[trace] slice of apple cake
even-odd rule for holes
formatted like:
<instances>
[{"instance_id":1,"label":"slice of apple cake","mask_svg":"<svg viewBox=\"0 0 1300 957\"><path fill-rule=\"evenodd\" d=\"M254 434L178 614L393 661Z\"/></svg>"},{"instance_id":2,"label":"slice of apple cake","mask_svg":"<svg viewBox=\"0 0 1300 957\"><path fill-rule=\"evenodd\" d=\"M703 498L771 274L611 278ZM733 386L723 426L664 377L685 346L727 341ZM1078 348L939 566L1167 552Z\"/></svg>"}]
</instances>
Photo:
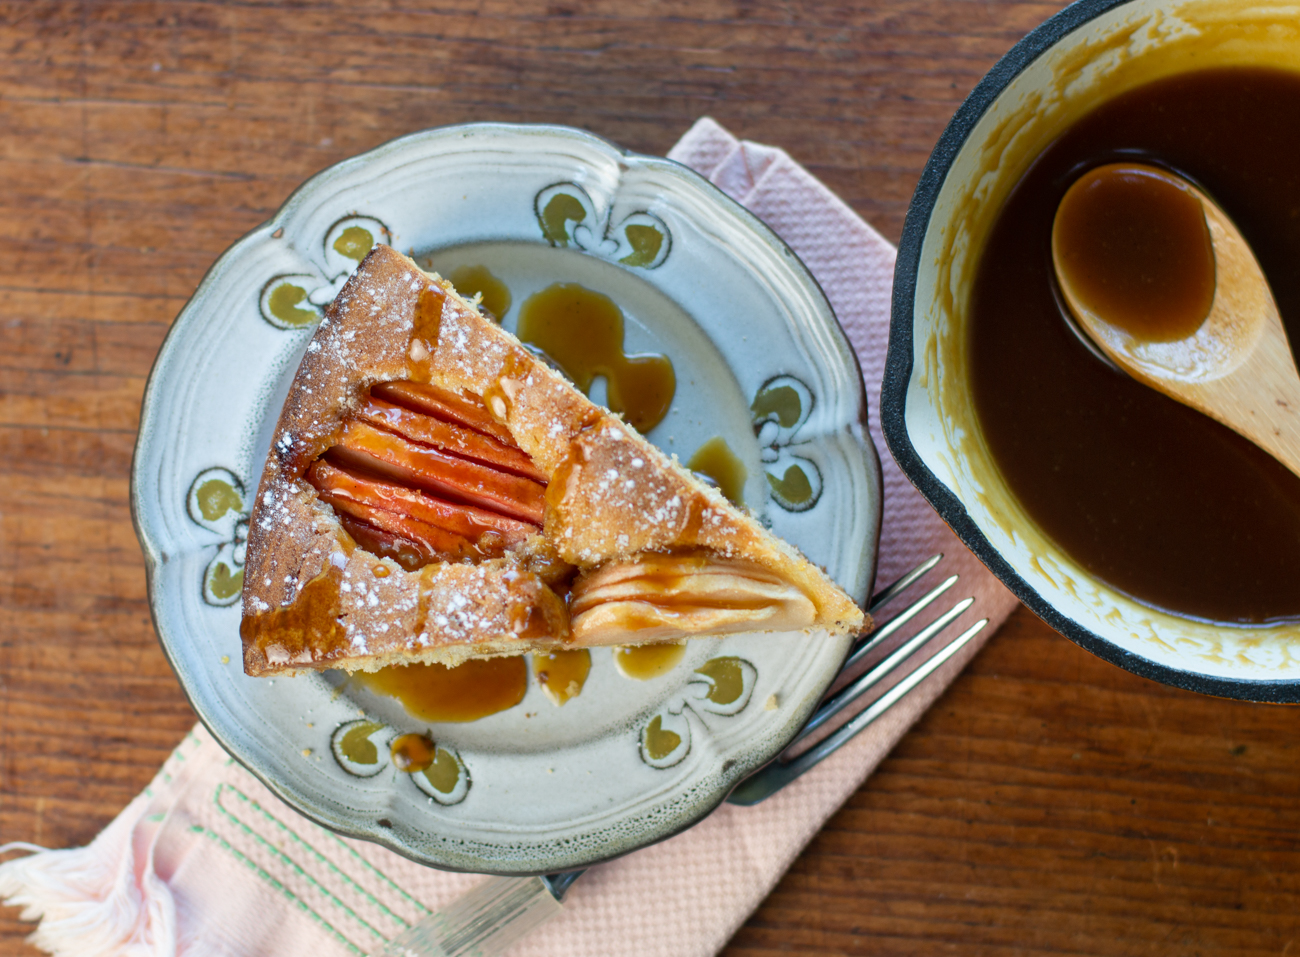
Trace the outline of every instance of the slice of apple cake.
<instances>
[{"instance_id":1,"label":"slice of apple cake","mask_svg":"<svg viewBox=\"0 0 1300 957\"><path fill-rule=\"evenodd\" d=\"M856 631L864 626L865 614L820 570L644 439L617 416L595 405L443 282L387 246L376 246L330 306L295 376L277 427L250 519L241 629L246 673L264 675L322 668L368 671L396 663L433 662L454 665L467 658L598 645L626 645L748 631Z\"/></svg>"}]
</instances>

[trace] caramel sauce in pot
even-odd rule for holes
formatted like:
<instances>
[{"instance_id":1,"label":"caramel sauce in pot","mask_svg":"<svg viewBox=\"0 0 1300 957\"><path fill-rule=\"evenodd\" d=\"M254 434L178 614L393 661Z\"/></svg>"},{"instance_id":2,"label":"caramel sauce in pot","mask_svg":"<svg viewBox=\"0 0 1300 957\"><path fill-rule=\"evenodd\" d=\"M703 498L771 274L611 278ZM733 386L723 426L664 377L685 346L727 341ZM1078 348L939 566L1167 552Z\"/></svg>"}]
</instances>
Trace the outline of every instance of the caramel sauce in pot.
<instances>
[{"instance_id":1,"label":"caramel sauce in pot","mask_svg":"<svg viewBox=\"0 0 1300 957\"><path fill-rule=\"evenodd\" d=\"M1168 169L1203 188L1238 226L1264 269L1292 344L1300 341L1300 128L1300 74L1265 68L1232 66L1175 75L1121 94L1084 117L1046 148L1009 195L986 240L970 296L968 356L972 392L983 438L1010 490L1042 531L1091 574L1147 605L1210 622L1253 624L1300 619L1300 480L1272 457L1228 428L1128 377L1095 357L1072 332L1053 274L1051 238L1054 215L1067 189L1087 171L1115 162L1134 161Z\"/></svg>"},{"instance_id":2,"label":"caramel sauce in pot","mask_svg":"<svg viewBox=\"0 0 1300 957\"><path fill-rule=\"evenodd\" d=\"M1054 224L1052 242L1062 275L1086 310L1142 341L1169 342L1188 338L1198 330L1209 313L1216 289L1216 267L1210 231L1199 198L1185 184L1155 168L1119 163L1092 169L1073 184L1062 199Z\"/></svg>"}]
</instances>

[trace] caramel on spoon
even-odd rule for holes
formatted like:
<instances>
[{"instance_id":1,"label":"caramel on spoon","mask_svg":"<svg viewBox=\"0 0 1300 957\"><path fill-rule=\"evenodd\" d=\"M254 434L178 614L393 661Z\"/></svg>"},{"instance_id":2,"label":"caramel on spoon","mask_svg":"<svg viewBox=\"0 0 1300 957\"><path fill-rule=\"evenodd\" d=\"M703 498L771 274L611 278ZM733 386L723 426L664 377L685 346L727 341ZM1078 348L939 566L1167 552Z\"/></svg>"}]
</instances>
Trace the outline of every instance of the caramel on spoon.
<instances>
[{"instance_id":1,"label":"caramel on spoon","mask_svg":"<svg viewBox=\"0 0 1300 957\"><path fill-rule=\"evenodd\" d=\"M1228 425L1300 475L1300 379L1275 301L1259 264L1237 228L1209 197L1183 178L1161 169L1138 163L1117 163L1093 169L1075 182L1062 198L1053 224L1052 254L1056 277L1069 310L1090 339L1118 366L1141 382Z\"/></svg>"}]
</instances>

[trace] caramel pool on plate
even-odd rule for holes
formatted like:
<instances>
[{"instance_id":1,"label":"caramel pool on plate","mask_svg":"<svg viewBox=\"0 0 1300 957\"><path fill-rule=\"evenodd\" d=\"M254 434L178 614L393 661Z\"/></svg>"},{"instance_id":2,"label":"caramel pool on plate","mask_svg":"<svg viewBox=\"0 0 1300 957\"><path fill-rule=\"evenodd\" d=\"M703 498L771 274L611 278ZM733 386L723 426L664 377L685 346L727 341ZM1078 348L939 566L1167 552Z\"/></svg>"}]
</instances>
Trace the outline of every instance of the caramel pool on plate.
<instances>
[{"instance_id":1,"label":"caramel pool on plate","mask_svg":"<svg viewBox=\"0 0 1300 957\"><path fill-rule=\"evenodd\" d=\"M420 664L389 666L372 673L356 673L352 679L372 691L397 699L412 716L431 722L469 722L494 714L519 704L527 692L528 670L524 657L500 657L485 659L471 659L452 669L439 664Z\"/></svg>"},{"instance_id":2,"label":"caramel pool on plate","mask_svg":"<svg viewBox=\"0 0 1300 957\"><path fill-rule=\"evenodd\" d=\"M556 283L530 296L519 309L518 338L538 348L562 368L578 389L588 394L597 375L606 378L608 408L624 415L628 423L644 435L660 422L670 409L677 383L671 360L659 354L629 355L624 352L624 316L618 305L609 297L574 283Z\"/></svg>"},{"instance_id":3,"label":"caramel pool on plate","mask_svg":"<svg viewBox=\"0 0 1300 957\"><path fill-rule=\"evenodd\" d=\"M589 674L591 666L591 655L589 649L559 650L549 654L533 654L533 663L537 681L553 704L561 706L581 694Z\"/></svg>"},{"instance_id":4,"label":"caramel pool on plate","mask_svg":"<svg viewBox=\"0 0 1300 957\"><path fill-rule=\"evenodd\" d=\"M643 645L615 648L614 659L617 667L624 676L637 680L648 680L662 676L675 668L685 655L686 645L681 643L656 643Z\"/></svg>"}]
</instances>

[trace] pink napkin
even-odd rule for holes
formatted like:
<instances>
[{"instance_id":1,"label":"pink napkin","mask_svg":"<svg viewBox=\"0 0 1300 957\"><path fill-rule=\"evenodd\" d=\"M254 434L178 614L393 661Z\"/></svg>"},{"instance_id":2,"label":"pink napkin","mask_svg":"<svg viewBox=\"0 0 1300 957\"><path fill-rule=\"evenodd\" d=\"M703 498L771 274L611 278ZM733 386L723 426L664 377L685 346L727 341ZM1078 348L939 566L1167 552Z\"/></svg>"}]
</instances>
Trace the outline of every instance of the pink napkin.
<instances>
[{"instance_id":1,"label":"pink napkin","mask_svg":"<svg viewBox=\"0 0 1300 957\"><path fill-rule=\"evenodd\" d=\"M895 249L782 150L737 140L707 117L697 122L668 155L697 170L763 219L795 250L821 283L860 358L869 396L872 436L884 462L885 506L878 583L888 583L932 553L945 552L944 572L963 576L951 595L977 598L956 627L989 618L985 631L870 729L792 786L755 808L723 806L699 825L670 840L591 870L567 895L563 913L512 950L520 957L685 957L716 954L766 895L812 836L855 790L1015 606L1015 600L955 538L898 470L886 450L876 418L886 346ZM86 848L48 851L21 844L0 849L37 851L0 865L0 897L25 908L24 918L42 921L31 941L53 954L80 957L270 957L326 957L368 953L432 910L442 909L483 878L424 868L373 844L338 837L297 815L238 765L198 726L173 753L152 783Z\"/></svg>"}]
</instances>

